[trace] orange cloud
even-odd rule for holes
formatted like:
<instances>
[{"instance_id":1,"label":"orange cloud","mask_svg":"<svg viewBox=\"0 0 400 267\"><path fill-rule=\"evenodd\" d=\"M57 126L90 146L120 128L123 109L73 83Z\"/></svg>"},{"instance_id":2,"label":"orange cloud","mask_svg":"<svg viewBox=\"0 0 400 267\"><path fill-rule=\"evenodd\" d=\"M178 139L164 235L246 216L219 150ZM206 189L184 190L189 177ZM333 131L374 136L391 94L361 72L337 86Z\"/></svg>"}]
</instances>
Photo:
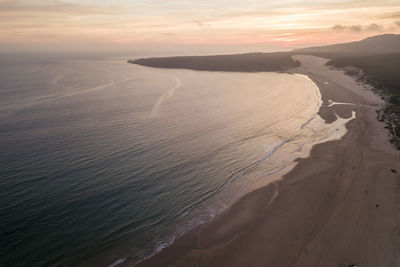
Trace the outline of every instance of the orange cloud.
<instances>
[{"instance_id":1,"label":"orange cloud","mask_svg":"<svg viewBox=\"0 0 400 267\"><path fill-rule=\"evenodd\" d=\"M0 0L0 45L10 45L31 46L36 44L47 45L91 46L96 45L110 46L127 45L146 47L153 45L216 45L223 44L279 46L289 47L357 40L377 32L400 32L400 27L395 26L399 21L400 3L395 4L390 0L375 1L369 0L328 1L316 0L311 4L301 0L271 1L256 0L250 1L228 0L200 1L182 0L171 1L159 0L134 2L123 0L108 1L66 0Z\"/></svg>"}]
</instances>

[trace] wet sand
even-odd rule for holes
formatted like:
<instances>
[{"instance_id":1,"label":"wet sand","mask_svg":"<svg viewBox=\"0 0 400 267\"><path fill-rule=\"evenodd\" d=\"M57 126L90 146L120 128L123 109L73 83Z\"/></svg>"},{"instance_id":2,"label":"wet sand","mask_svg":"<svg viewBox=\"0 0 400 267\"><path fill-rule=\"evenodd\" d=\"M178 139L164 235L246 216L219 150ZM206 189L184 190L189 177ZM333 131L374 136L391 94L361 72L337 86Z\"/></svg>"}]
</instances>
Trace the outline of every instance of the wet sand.
<instances>
[{"instance_id":1,"label":"wet sand","mask_svg":"<svg viewBox=\"0 0 400 267\"><path fill-rule=\"evenodd\" d=\"M314 146L307 158L297 160L298 164L279 181L245 195L236 203L213 220L194 229L178 239L169 247L136 266L311 266L325 266L346 267L350 264L357 264L361 266L400 266L400 162L399 153L388 142L388 132L383 128L384 124L377 121L375 111L382 102L379 98L366 91L349 77L338 71L330 70L322 64L324 60L310 56L296 56L304 64L292 72L307 74L320 87L323 103L318 113L328 124L336 120L335 114L344 118L350 118L354 110L357 117L346 125L348 131L342 139L323 143ZM130 265L129 259L120 265ZM351 104L332 104L332 102L351 103Z\"/></svg>"}]
</instances>

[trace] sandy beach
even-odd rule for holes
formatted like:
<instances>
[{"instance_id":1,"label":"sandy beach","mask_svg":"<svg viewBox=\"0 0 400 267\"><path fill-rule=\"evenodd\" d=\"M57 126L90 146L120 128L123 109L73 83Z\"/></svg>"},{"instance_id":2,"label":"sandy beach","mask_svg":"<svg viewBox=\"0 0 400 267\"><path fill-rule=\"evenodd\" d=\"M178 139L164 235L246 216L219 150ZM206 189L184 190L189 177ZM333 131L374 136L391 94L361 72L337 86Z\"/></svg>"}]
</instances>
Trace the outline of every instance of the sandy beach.
<instances>
[{"instance_id":1,"label":"sandy beach","mask_svg":"<svg viewBox=\"0 0 400 267\"><path fill-rule=\"evenodd\" d=\"M320 87L323 103L318 113L328 124L336 120L336 116L349 119L354 111L357 116L346 125L348 131L342 139L318 144L313 147L309 157L298 160L298 164L279 181L245 195L231 207L211 221L196 228L179 238L169 247L136 266L327 266L344 267L353 264L364 267L369 266L400 266L400 168L399 153L388 143L388 133L384 128L384 124L377 121L375 110L384 102L340 71L328 69L324 64L326 59L309 56L296 56L303 64L292 72L308 75ZM129 265L129 260L122 264Z\"/></svg>"}]
</instances>

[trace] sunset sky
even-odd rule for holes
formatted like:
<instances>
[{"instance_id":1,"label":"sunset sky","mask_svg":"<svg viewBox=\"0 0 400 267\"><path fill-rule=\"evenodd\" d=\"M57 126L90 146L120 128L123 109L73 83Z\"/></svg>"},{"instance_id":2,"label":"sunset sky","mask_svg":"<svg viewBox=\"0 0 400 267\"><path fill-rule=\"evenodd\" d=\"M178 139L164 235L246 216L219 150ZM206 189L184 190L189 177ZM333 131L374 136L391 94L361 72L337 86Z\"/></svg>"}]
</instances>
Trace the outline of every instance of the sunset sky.
<instances>
[{"instance_id":1,"label":"sunset sky","mask_svg":"<svg viewBox=\"0 0 400 267\"><path fill-rule=\"evenodd\" d=\"M118 0L111 1L100 0L0 0L0 47L3 51L12 50L81 50L99 49L110 50L115 49L128 50L133 49L150 51L159 49L175 51L191 51L195 52L218 51L224 49L235 51L248 51L253 50L262 51L285 50L300 47L357 40L370 36L385 33L400 33L400 0L384 0L333 0L321 1L285 0L277 1L255 0Z\"/></svg>"}]
</instances>

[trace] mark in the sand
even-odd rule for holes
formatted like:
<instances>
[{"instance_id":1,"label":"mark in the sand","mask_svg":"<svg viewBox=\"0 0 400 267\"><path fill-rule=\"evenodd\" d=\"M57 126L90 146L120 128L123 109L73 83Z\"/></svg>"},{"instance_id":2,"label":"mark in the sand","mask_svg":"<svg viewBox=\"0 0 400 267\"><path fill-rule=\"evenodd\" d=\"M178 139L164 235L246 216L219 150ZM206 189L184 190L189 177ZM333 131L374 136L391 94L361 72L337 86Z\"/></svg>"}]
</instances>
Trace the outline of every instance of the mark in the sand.
<instances>
[{"instance_id":1,"label":"mark in the sand","mask_svg":"<svg viewBox=\"0 0 400 267\"><path fill-rule=\"evenodd\" d=\"M278 186L276 182L271 183L275 186L275 190L274 194L268 203L265 208L268 208L270 205L278 195Z\"/></svg>"},{"instance_id":2,"label":"mark in the sand","mask_svg":"<svg viewBox=\"0 0 400 267\"><path fill-rule=\"evenodd\" d=\"M376 204L376 207L379 208L381 206L378 204Z\"/></svg>"},{"instance_id":3,"label":"mark in the sand","mask_svg":"<svg viewBox=\"0 0 400 267\"><path fill-rule=\"evenodd\" d=\"M328 100L329 104L327 107L330 107L336 105L355 105L354 103L340 102L335 102L331 100Z\"/></svg>"},{"instance_id":4,"label":"mark in the sand","mask_svg":"<svg viewBox=\"0 0 400 267\"><path fill-rule=\"evenodd\" d=\"M393 169L391 169L392 174L393 173L397 173L397 170Z\"/></svg>"},{"instance_id":5,"label":"mark in the sand","mask_svg":"<svg viewBox=\"0 0 400 267\"><path fill-rule=\"evenodd\" d=\"M374 107L378 106L378 107L381 105L375 104L358 104L354 103L340 102L335 102L331 100L328 100L328 104L329 103L326 107L331 107L335 105L350 105L362 107Z\"/></svg>"}]
</instances>

